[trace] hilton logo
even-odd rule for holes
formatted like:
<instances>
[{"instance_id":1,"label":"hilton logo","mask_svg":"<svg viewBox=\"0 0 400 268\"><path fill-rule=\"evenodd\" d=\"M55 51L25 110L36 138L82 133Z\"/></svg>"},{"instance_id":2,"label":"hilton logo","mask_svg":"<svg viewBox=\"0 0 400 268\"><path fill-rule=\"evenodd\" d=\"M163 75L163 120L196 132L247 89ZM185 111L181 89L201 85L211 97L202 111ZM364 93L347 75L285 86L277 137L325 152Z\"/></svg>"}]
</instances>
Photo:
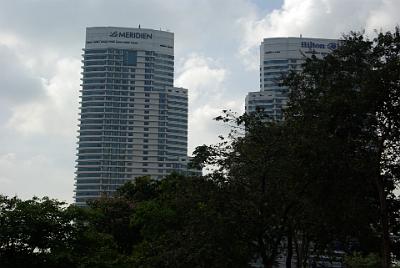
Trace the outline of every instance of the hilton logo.
<instances>
[{"instance_id":1,"label":"hilton logo","mask_svg":"<svg viewBox=\"0 0 400 268\"><path fill-rule=\"evenodd\" d=\"M335 43L328 43L327 46L328 49L334 50L339 46Z\"/></svg>"},{"instance_id":2,"label":"hilton logo","mask_svg":"<svg viewBox=\"0 0 400 268\"><path fill-rule=\"evenodd\" d=\"M309 41L311 42L301 42L301 47L306 48L315 49L313 48L321 49L325 49L325 45L323 44L316 43Z\"/></svg>"},{"instance_id":3,"label":"hilton logo","mask_svg":"<svg viewBox=\"0 0 400 268\"><path fill-rule=\"evenodd\" d=\"M328 49L333 50L337 49L338 45L337 43L331 42L333 43L324 44L316 43L309 41L311 42L301 42L301 47L305 48L316 49Z\"/></svg>"},{"instance_id":4,"label":"hilton logo","mask_svg":"<svg viewBox=\"0 0 400 268\"><path fill-rule=\"evenodd\" d=\"M152 39L152 34L147 33L133 32L124 32L112 31L109 36L112 37L120 37L127 38L144 39Z\"/></svg>"}]
</instances>

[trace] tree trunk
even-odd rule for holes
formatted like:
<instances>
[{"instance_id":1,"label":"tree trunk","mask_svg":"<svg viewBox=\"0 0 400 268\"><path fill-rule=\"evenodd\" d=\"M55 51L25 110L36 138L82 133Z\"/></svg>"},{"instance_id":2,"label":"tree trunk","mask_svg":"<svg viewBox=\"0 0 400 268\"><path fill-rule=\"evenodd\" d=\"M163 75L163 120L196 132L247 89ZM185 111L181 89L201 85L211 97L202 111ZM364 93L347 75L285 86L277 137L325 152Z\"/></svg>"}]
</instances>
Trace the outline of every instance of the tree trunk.
<instances>
[{"instance_id":1,"label":"tree trunk","mask_svg":"<svg viewBox=\"0 0 400 268\"><path fill-rule=\"evenodd\" d=\"M298 268L301 268L302 266L302 258L301 243L297 235L295 237L295 241L296 257L296 265L297 263L296 267Z\"/></svg>"},{"instance_id":2,"label":"tree trunk","mask_svg":"<svg viewBox=\"0 0 400 268\"><path fill-rule=\"evenodd\" d=\"M277 251L274 249L273 248L269 255L265 252L267 252L267 248L264 242L263 237L261 234L258 238L258 250L262 260L263 266L265 268L273 268L273 266L277 256Z\"/></svg>"},{"instance_id":3,"label":"tree trunk","mask_svg":"<svg viewBox=\"0 0 400 268\"><path fill-rule=\"evenodd\" d=\"M302 251L301 249L302 255L302 266L300 267L308 267L308 263L309 247L309 241L307 236L305 232L302 235Z\"/></svg>"},{"instance_id":4,"label":"tree trunk","mask_svg":"<svg viewBox=\"0 0 400 268\"><path fill-rule=\"evenodd\" d=\"M263 265L265 268L269 268L273 266L268 266L269 262L269 259L266 253L266 248L263 239L262 235L259 235L258 240L258 245L259 253L261 257L263 264Z\"/></svg>"},{"instance_id":5,"label":"tree trunk","mask_svg":"<svg viewBox=\"0 0 400 268\"><path fill-rule=\"evenodd\" d=\"M292 265L293 248L293 243L292 230L289 226L289 228L287 236L287 251L286 264L286 268L290 268L292 267L291 263Z\"/></svg>"},{"instance_id":6,"label":"tree trunk","mask_svg":"<svg viewBox=\"0 0 400 268\"><path fill-rule=\"evenodd\" d=\"M380 216L382 232L381 236L382 242L382 268L388 268L391 266L390 249L389 223L387 207L387 202L386 195L384 187L384 183L382 180L381 176L377 176L376 183L379 196L380 208Z\"/></svg>"},{"instance_id":7,"label":"tree trunk","mask_svg":"<svg viewBox=\"0 0 400 268\"><path fill-rule=\"evenodd\" d=\"M270 260L268 261L265 263L264 262L264 267L267 268L273 268L273 262Z\"/></svg>"}]
</instances>

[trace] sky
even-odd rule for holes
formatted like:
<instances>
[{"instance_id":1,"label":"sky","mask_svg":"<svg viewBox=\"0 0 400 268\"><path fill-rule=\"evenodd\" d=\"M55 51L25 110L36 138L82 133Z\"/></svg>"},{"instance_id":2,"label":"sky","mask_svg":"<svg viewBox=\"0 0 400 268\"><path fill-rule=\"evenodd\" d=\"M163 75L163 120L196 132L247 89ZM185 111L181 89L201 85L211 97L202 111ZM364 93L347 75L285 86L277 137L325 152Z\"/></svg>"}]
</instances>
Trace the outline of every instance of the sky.
<instances>
[{"instance_id":1,"label":"sky","mask_svg":"<svg viewBox=\"0 0 400 268\"><path fill-rule=\"evenodd\" d=\"M259 90L259 46L264 37L295 36L330 38L339 38L350 31L364 31L370 37L374 37L374 30L382 31L393 30L400 22L400 0L197 0L0 0L0 194L25 198L47 196L69 202L73 201L80 82L81 76L81 55L85 40L85 28L91 26L114 26L152 28L175 32L175 86L189 88L189 155L197 145L216 143L218 135L228 131L223 125L212 120L224 109L231 109L242 114L246 92Z\"/></svg>"}]
</instances>

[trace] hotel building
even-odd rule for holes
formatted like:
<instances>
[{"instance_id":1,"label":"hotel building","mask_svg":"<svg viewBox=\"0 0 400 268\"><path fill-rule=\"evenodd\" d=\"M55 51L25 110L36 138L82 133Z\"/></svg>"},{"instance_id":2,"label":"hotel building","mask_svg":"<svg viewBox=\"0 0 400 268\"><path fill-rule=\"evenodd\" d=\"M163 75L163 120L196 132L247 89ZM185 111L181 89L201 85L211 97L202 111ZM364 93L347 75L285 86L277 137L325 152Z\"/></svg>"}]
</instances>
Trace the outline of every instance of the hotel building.
<instances>
[{"instance_id":1,"label":"hotel building","mask_svg":"<svg viewBox=\"0 0 400 268\"><path fill-rule=\"evenodd\" d=\"M291 70L297 71L301 70L301 66L304 62L306 57L310 57L314 55L320 59L338 47L338 40L332 39L302 38L289 37L287 38L265 38L261 44L260 49L260 91L254 92L249 92L245 101L245 107L246 113L254 112L259 109L265 112L269 119L276 120L283 120L282 108L286 105L288 97L288 89L280 85L284 76Z\"/></svg>"},{"instance_id":2,"label":"hotel building","mask_svg":"<svg viewBox=\"0 0 400 268\"><path fill-rule=\"evenodd\" d=\"M173 87L174 71L174 34L170 32L140 28L100 27L88 27L86 31L86 42L82 57L83 64L77 159L75 183L75 201L77 205L85 205L86 201L111 194L122 184L139 176L150 176L159 180L173 171L187 173L188 89Z\"/></svg>"}]
</instances>

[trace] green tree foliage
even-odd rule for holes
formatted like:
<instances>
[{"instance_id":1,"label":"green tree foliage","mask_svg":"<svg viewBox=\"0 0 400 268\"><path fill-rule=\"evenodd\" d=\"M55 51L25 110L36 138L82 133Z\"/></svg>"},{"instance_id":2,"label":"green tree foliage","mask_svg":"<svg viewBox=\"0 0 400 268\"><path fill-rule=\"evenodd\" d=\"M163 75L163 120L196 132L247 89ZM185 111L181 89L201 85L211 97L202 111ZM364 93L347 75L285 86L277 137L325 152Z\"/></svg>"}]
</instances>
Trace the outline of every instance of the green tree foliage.
<instances>
[{"instance_id":1,"label":"green tree foliage","mask_svg":"<svg viewBox=\"0 0 400 268\"><path fill-rule=\"evenodd\" d=\"M383 267L389 267L392 242L389 236L396 235L394 231L396 214L393 204L397 202L393 192L395 185L399 182L400 108L400 37L399 28L392 33L381 33L372 41L366 40L362 34L352 33L346 37L341 47L328 56L321 60L314 58L307 60L302 73L293 75L286 81L291 90L290 100L286 115L288 124L297 129L303 129L306 125L312 138L321 134L326 142L327 153L334 153L333 162L325 164L328 171L338 179L343 181L343 186L352 189L355 193L369 185L373 187L373 193L364 197L372 200L368 200L345 205L355 205L355 209L360 208L359 202L370 204L371 211L376 209L377 220L369 221L380 234L382 243L382 255ZM321 178L326 177L320 174Z\"/></svg>"},{"instance_id":2,"label":"green tree foliage","mask_svg":"<svg viewBox=\"0 0 400 268\"><path fill-rule=\"evenodd\" d=\"M240 231L243 227L236 224L235 217L230 209L229 200L224 198L223 190L215 183L204 178L186 177L176 174L172 174L163 180L160 184L158 197L151 200L140 203L132 218L132 223L140 228L143 241L135 247L133 255L138 267L246 267L250 260L248 252L249 243Z\"/></svg>"},{"instance_id":3,"label":"green tree foliage","mask_svg":"<svg viewBox=\"0 0 400 268\"><path fill-rule=\"evenodd\" d=\"M355 253L346 257L345 261L346 265L350 268L375 268L380 266L381 262L381 261L378 255L372 253L366 256L363 256L359 253L355 252Z\"/></svg>"},{"instance_id":4,"label":"green tree foliage","mask_svg":"<svg viewBox=\"0 0 400 268\"><path fill-rule=\"evenodd\" d=\"M63 203L46 198L23 201L17 198L1 197L1 223L0 267L179 267L247 267L252 258L251 249L252 241L248 239L246 229L239 223L241 219L231 208L234 204L233 199L221 185L206 178L185 177L177 174L171 174L160 182L144 177L124 185L111 197L103 197L90 203L88 208L68 207Z\"/></svg>"},{"instance_id":5,"label":"green tree foliage","mask_svg":"<svg viewBox=\"0 0 400 268\"><path fill-rule=\"evenodd\" d=\"M47 198L35 198L24 201L17 198L8 198L1 195L0 200L0 267L111 267L119 257L113 246L113 241L110 236L96 232L89 223L93 216L91 212L77 208L73 206L66 207L65 203Z\"/></svg>"},{"instance_id":6,"label":"green tree foliage","mask_svg":"<svg viewBox=\"0 0 400 268\"><path fill-rule=\"evenodd\" d=\"M289 132L280 123L263 121L262 114L237 116L228 111L224 111L224 115L216 119L236 126L227 138L223 138L219 144L212 146L201 146L196 149L194 163L204 163L219 167L209 176L214 180L219 181L226 190L228 195L232 200L231 210L237 215L237 221L245 223L242 231L247 233L247 238L253 245L251 253L254 258L261 259L264 267L272 267L281 252L281 248L292 221L293 214L300 209L299 199L306 193L307 184L302 183L295 177L296 167L301 164L293 158Z\"/></svg>"},{"instance_id":7,"label":"green tree foliage","mask_svg":"<svg viewBox=\"0 0 400 268\"><path fill-rule=\"evenodd\" d=\"M309 254L327 254L335 249L334 244L341 243L343 249L350 252L355 249L367 252L377 252L377 234L381 239L382 267L390 267L390 253L397 254L394 250L396 240L390 239L398 237L398 201L392 191L399 180L399 132L400 40L399 29L392 33L381 33L372 41L366 40L361 34L351 33L337 50L323 59L311 58L306 60L303 72L291 74L285 83L291 93L284 122L266 121L262 113L251 116L234 116L228 111L217 119L232 125L234 131L217 145L197 147L194 163L198 165L213 165L214 171L210 177L242 190L243 201L240 205L255 208L247 210L254 224L247 225L253 230L257 230L252 238L256 247L254 254L262 259L265 267L271 267L278 254L286 252L291 256L292 242L297 252L298 266L306 266ZM243 133L237 133L242 128Z\"/></svg>"}]
</instances>

